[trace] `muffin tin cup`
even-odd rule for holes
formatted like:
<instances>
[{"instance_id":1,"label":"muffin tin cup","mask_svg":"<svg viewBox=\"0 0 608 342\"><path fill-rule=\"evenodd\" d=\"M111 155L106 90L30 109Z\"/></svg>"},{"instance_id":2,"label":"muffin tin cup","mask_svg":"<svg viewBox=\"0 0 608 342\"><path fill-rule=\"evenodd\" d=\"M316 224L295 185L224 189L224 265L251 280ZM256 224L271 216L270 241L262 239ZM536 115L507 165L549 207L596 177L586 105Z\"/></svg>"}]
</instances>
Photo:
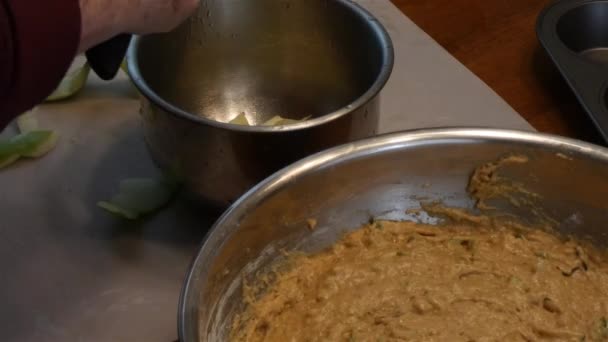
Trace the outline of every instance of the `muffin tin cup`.
<instances>
[{"instance_id":1,"label":"muffin tin cup","mask_svg":"<svg viewBox=\"0 0 608 342\"><path fill-rule=\"evenodd\" d=\"M608 143L608 1L570 0L561 0L553 3L543 10L538 19L537 26L537 35L540 42L563 76L600 133L605 143Z\"/></svg>"}]
</instances>

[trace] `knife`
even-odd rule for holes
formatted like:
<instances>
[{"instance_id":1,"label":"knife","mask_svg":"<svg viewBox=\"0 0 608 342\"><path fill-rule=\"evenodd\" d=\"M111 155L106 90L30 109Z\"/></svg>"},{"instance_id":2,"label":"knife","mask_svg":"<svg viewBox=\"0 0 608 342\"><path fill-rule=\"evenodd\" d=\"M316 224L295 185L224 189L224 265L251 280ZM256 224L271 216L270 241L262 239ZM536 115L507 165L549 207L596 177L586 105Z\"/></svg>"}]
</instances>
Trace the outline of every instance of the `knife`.
<instances>
[{"instance_id":1,"label":"knife","mask_svg":"<svg viewBox=\"0 0 608 342\"><path fill-rule=\"evenodd\" d=\"M130 34L121 34L106 41L87 50L85 54L92 70L102 79L107 81L113 79L116 75L126 54L132 35Z\"/></svg>"}]
</instances>

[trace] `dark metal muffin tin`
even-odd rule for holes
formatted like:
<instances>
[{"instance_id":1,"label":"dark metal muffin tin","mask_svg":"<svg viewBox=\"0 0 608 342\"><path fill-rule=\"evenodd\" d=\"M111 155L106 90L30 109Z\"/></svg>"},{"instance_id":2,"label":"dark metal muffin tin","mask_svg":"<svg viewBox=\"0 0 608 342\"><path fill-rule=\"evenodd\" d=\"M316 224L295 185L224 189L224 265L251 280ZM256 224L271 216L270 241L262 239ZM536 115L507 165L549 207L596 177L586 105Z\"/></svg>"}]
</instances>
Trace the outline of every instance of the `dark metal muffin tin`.
<instances>
[{"instance_id":1,"label":"dark metal muffin tin","mask_svg":"<svg viewBox=\"0 0 608 342\"><path fill-rule=\"evenodd\" d=\"M569 85L601 134L604 140L608 143L608 1L588 0L560 0L553 3L543 10L538 19L537 30L538 39Z\"/></svg>"}]
</instances>

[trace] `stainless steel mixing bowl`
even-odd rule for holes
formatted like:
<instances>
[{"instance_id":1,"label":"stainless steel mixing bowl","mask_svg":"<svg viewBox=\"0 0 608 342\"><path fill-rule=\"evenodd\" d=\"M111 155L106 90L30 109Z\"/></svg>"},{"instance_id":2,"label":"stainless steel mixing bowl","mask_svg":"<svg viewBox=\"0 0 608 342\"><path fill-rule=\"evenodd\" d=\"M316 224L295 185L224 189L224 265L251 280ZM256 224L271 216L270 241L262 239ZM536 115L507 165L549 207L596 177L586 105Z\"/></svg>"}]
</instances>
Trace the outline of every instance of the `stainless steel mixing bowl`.
<instances>
[{"instance_id":1,"label":"stainless steel mixing bowl","mask_svg":"<svg viewBox=\"0 0 608 342\"><path fill-rule=\"evenodd\" d=\"M604 246L608 245L608 149L573 140L540 134L488 129L438 129L388 135L348 144L317 154L278 172L248 192L219 219L209 234L191 268L180 302L179 331L182 342L224 341L232 316L241 306L241 281L280 257L282 248L314 252L329 246L345 231L359 227L373 217L392 219L416 219L406 213L406 209L418 207L420 199L443 200L446 205L471 208L473 204L466 191L469 178L476 167L506 155L519 154L529 156L529 162L504 170L506 176L542 196L541 208L558 222L557 228L563 232L592 237ZM530 220L526 208L516 208L506 205L498 209ZM309 230L306 221L311 217L319 222L315 231Z\"/></svg>"},{"instance_id":2,"label":"stainless steel mixing bowl","mask_svg":"<svg viewBox=\"0 0 608 342\"><path fill-rule=\"evenodd\" d=\"M142 112L146 140L153 157L161 167L179 175L191 191L213 206L224 207L266 176L294 161L325 148L376 134L378 122L378 94L388 80L393 64L393 48L389 37L382 25L369 13L349 0L203 0L198 13L174 32L135 38L128 55L129 72L135 84L143 95ZM295 119L312 118L302 123L284 127L249 127L226 124L243 112L251 123L261 124L275 115Z\"/></svg>"}]
</instances>

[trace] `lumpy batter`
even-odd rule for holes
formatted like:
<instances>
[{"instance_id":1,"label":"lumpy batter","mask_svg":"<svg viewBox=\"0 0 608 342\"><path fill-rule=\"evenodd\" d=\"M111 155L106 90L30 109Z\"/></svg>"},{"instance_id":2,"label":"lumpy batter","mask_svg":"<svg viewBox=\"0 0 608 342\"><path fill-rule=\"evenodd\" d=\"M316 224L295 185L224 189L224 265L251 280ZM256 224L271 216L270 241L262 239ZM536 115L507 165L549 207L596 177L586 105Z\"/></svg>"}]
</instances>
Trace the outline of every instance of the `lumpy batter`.
<instances>
[{"instance_id":1,"label":"lumpy batter","mask_svg":"<svg viewBox=\"0 0 608 342\"><path fill-rule=\"evenodd\" d=\"M330 249L319 254L291 256L285 270L276 273L273 282L260 296L248 296L247 308L235 321L231 337L233 341L537 341L608 341L608 260L603 253L588 245L539 230L530 230L505 223L434 226L408 222L383 222L373 223L347 235Z\"/></svg>"}]
</instances>

